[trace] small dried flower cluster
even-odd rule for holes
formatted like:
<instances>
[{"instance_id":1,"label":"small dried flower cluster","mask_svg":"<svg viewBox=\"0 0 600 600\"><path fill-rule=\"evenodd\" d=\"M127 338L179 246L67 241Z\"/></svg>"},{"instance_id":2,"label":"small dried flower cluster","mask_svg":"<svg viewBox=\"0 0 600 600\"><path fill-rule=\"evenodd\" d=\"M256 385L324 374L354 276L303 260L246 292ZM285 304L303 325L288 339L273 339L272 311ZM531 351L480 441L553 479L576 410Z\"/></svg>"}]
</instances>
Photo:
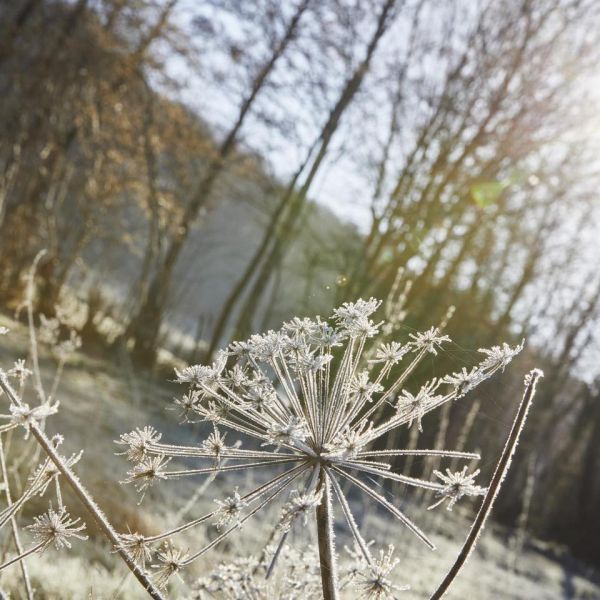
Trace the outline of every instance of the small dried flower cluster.
<instances>
[{"instance_id":1,"label":"small dried flower cluster","mask_svg":"<svg viewBox=\"0 0 600 600\"><path fill-rule=\"evenodd\" d=\"M280 566L277 576L265 577L267 565L264 560L255 557L241 558L217 566L209 575L199 578L192 586L192 600L224 599L247 600L270 600L276 598L283 600L296 600L300 598L307 600L320 600L322 596L318 557L313 549L305 548L299 549L286 545L281 554Z\"/></svg>"},{"instance_id":2,"label":"small dried flower cluster","mask_svg":"<svg viewBox=\"0 0 600 600\"><path fill-rule=\"evenodd\" d=\"M10 415L0 415L0 419L5 419L9 422L0 428L0 433L21 426L26 430L25 437L28 438L31 424L38 424L51 415L56 414L58 407L58 403L51 404L47 402L32 408L26 403L18 405L10 404L9 409Z\"/></svg>"},{"instance_id":3,"label":"small dried flower cluster","mask_svg":"<svg viewBox=\"0 0 600 600\"><path fill-rule=\"evenodd\" d=\"M38 338L40 342L48 345L53 353L59 361L63 361L76 351L81 347L81 339L75 330L69 327L64 311L63 312L57 305L56 310L57 317L48 318L44 314L40 315L40 325L38 334ZM63 327L67 327L67 338L61 337L61 331Z\"/></svg>"},{"instance_id":4,"label":"small dried flower cluster","mask_svg":"<svg viewBox=\"0 0 600 600\"><path fill-rule=\"evenodd\" d=\"M60 481L62 477L57 464L68 470L81 459L82 451L65 458L56 452L63 440L62 436L56 435L50 440L43 431L46 418L57 413L59 403L51 401L60 381L65 354L79 346L78 337L72 331L67 342L59 342L60 324L57 320L41 319L40 331L36 332L30 319L30 335L33 348L30 359L32 369L28 368L26 360L19 358L8 371L0 370L0 390L9 403L7 414L0 414L0 418L6 422L0 428L0 446L3 464L7 460L9 445L5 445L1 434L22 426L25 431L25 440L29 440L31 431L35 429L35 439L30 443L39 443L39 437L44 438L44 448L49 456L39 464L32 462L29 473L25 478L25 485L20 489L16 498L12 499L14 491L10 489L9 480L3 482L9 505L0 512L0 529L10 524L17 541L15 518L32 498L45 496L51 486L55 493L58 509L54 510L51 503L46 512L34 518L33 523L25 527L32 535L35 544L24 551L19 541L15 542L19 554L0 565L0 571L21 561L31 554L44 551L52 545L55 549L71 548L73 539L84 540L88 537L81 533L86 527L77 519L72 519L63 503ZM37 357L37 339L42 339L57 346L59 365L55 372L52 390L48 396L44 390ZM39 403L33 406L24 400L28 381L35 374L33 391ZM8 328L1 328L0 335L8 333ZM12 387L11 380L17 383L17 389ZM51 456L48 450L51 446L53 451Z\"/></svg>"},{"instance_id":5,"label":"small dried flower cluster","mask_svg":"<svg viewBox=\"0 0 600 600\"><path fill-rule=\"evenodd\" d=\"M71 548L71 543L70 538L76 538L82 540L86 540L87 536L80 534L85 528L85 524L79 524L80 519L71 519L66 509L62 508L57 511L50 508L47 512L37 517L34 517L34 523L26 528L33 534L36 541L45 548L52 544L57 550L64 547Z\"/></svg>"},{"instance_id":6,"label":"small dried flower cluster","mask_svg":"<svg viewBox=\"0 0 600 600\"><path fill-rule=\"evenodd\" d=\"M270 479L243 495L237 489L225 500L216 500L217 510L157 536L144 538L145 545L159 543L211 519L223 531L207 545L177 560L176 573L220 542L287 490L296 489L283 509L280 524L281 544L299 516L305 519L320 503L325 489L338 501L350 530L368 566L369 578L361 583L362 593L380 599L397 589L387 579L394 564L388 551L376 560L361 536L340 482L345 481L394 516L432 549L433 545L424 532L370 482L374 477L432 491L451 508L461 497L483 494L485 489L474 484L475 473L435 474L440 481L429 481L395 472L393 462L396 457L413 455L460 459L480 458L474 453L445 450L372 449L374 444L396 428L416 423L419 429L426 414L445 403L456 400L506 366L522 347L512 348L506 345L480 350L486 357L479 365L426 382L415 392L404 388L409 376L427 355L437 355L449 339L436 328L410 335L406 342L385 342L368 356L365 348L378 334L382 325L371 318L381 304L373 298L345 304L335 310L331 320L294 318L277 331L252 336L246 341L232 343L226 351L220 352L212 365L195 365L176 371L177 381L188 387L181 400L175 401L185 420L202 420L213 423L212 433L194 447L163 443L158 433L149 427L120 436L128 458L136 463L126 481L136 484L141 493L156 481L196 475L256 469L269 474ZM254 449L228 446L219 428L233 430L257 441ZM169 459L181 457L208 461L195 469L169 470ZM169 569L160 569L160 583L165 584ZM124 543L141 542L124 536ZM147 560L146 549L137 553Z\"/></svg>"},{"instance_id":7,"label":"small dried flower cluster","mask_svg":"<svg viewBox=\"0 0 600 600\"><path fill-rule=\"evenodd\" d=\"M409 589L408 586L399 586L394 583L390 576L400 560L394 557L394 545L389 545L387 551L380 550L378 558L373 560L370 564L363 564L353 570L353 584L360 598L371 600L383 600L396 598L397 593Z\"/></svg>"}]
</instances>

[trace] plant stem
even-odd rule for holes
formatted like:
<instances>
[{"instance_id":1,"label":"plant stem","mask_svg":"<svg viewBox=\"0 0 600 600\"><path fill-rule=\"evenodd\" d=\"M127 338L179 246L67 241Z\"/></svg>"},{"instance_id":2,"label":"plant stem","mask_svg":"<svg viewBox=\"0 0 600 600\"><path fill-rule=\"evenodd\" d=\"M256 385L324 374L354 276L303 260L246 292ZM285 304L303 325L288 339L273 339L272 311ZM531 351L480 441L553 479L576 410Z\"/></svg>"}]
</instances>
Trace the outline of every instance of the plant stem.
<instances>
[{"instance_id":1,"label":"plant stem","mask_svg":"<svg viewBox=\"0 0 600 600\"><path fill-rule=\"evenodd\" d=\"M318 541L323 597L324 600L338 600L337 583L337 568L335 554L333 522L331 495L331 484L325 471L322 468L320 476L320 486L323 490L323 495L321 503L316 509L316 514Z\"/></svg>"},{"instance_id":2,"label":"plant stem","mask_svg":"<svg viewBox=\"0 0 600 600\"><path fill-rule=\"evenodd\" d=\"M470 556L490 514L495 500L508 471L529 411L535 392L538 380L544 375L540 369L534 369L525 378L526 388L508 438L501 455L490 484L479 511L459 555L441 584L429 600L440 600L445 594Z\"/></svg>"},{"instance_id":3,"label":"plant stem","mask_svg":"<svg viewBox=\"0 0 600 600\"><path fill-rule=\"evenodd\" d=\"M27 550L7 561L0 566L0 571L1 571L12 565L17 562L21 561L32 554L40 550L45 546L45 542L41 542Z\"/></svg>"},{"instance_id":4,"label":"plant stem","mask_svg":"<svg viewBox=\"0 0 600 600\"><path fill-rule=\"evenodd\" d=\"M3 440L0 435L0 465L3 479L5 486L5 494L8 508L10 509L12 505L12 501L6 464ZM24 583L26 595L28 600L33 600L33 593L26 565L24 561L20 561L20 566ZM10 520L13 538L17 552L20 556L24 551L20 539L16 519L13 515Z\"/></svg>"},{"instance_id":5,"label":"plant stem","mask_svg":"<svg viewBox=\"0 0 600 600\"><path fill-rule=\"evenodd\" d=\"M100 529L108 539L115 550L122 558L130 570L142 585L151 598L155 600L164 600L163 596L151 581L144 570L139 567L129 553L123 548L119 536L87 490L80 481L76 475L60 456L42 429L35 423L30 423L29 428L31 433L44 451L64 477L67 483L82 503L91 514ZM15 393L6 379L4 372L0 371L0 387L8 397L11 403L18 406L22 405L21 401Z\"/></svg>"}]
</instances>

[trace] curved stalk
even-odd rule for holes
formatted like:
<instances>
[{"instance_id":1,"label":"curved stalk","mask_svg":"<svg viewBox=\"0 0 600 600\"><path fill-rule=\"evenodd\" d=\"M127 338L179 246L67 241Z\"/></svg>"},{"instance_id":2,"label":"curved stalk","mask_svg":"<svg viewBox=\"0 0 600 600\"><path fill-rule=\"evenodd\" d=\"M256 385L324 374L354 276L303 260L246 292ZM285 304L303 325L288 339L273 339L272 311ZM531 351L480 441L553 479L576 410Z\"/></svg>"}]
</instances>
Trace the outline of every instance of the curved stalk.
<instances>
[{"instance_id":1,"label":"curved stalk","mask_svg":"<svg viewBox=\"0 0 600 600\"><path fill-rule=\"evenodd\" d=\"M538 380L544 375L540 369L534 369L525 378L526 388L508 438L496 468L484 500L459 555L441 584L429 600L440 600L446 593L468 559L485 525L499 491L508 471L529 411L535 392Z\"/></svg>"}]
</instances>

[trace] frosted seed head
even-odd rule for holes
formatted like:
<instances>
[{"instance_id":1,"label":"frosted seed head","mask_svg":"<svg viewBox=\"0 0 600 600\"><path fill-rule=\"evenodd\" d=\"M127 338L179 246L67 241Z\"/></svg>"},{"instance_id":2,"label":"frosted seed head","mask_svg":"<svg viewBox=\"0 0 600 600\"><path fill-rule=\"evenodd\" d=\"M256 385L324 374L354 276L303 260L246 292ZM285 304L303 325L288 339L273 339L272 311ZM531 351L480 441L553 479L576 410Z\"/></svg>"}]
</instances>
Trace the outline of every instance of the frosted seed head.
<instances>
[{"instance_id":1,"label":"frosted seed head","mask_svg":"<svg viewBox=\"0 0 600 600\"><path fill-rule=\"evenodd\" d=\"M346 325L347 334L352 338L370 338L376 336L379 332L381 323L376 323L366 317L362 317L351 322Z\"/></svg>"},{"instance_id":2,"label":"frosted seed head","mask_svg":"<svg viewBox=\"0 0 600 600\"><path fill-rule=\"evenodd\" d=\"M227 525L238 523L242 512L248 504L247 502L243 500L236 487L232 496L227 497L223 500L214 500L218 507L215 512L216 526L220 529Z\"/></svg>"},{"instance_id":3,"label":"frosted seed head","mask_svg":"<svg viewBox=\"0 0 600 600\"><path fill-rule=\"evenodd\" d=\"M334 319L341 325L347 328L351 327L358 321L366 319L375 312L381 304L381 301L374 298L367 300L359 299L355 302L346 302L342 304L342 306L334 310Z\"/></svg>"},{"instance_id":4,"label":"frosted seed head","mask_svg":"<svg viewBox=\"0 0 600 600\"><path fill-rule=\"evenodd\" d=\"M209 401L207 407L203 412L204 420L212 422L215 424L217 424L227 419L230 413L230 408L224 404L217 402L213 401Z\"/></svg>"},{"instance_id":5,"label":"frosted seed head","mask_svg":"<svg viewBox=\"0 0 600 600\"><path fill-rule=\"evenodd\" d=\"M371 363L384 363L387 365L392 366L401 361L404 355L410 351L410 345L403 345L397 342L383 343L376 351L375 358L369 361Z\"/></svg>"},{"instance_id":6,"label":"frosted seed head","mask_svg":"<svg viewBox=\"0 0 600 600\"><path fill-rule=\"evenodd\" d=\"M22 384L34 373L26 367L25 360L19 359L14 362L13 368L8 371L7 375L16 379Z\"/></svg>"},{"instance_id":7,"label":"frosted seed head","mask_svg":"<svg viewBox=\"0 0 600 600\"><path fill-rule=\"evenodd\" d=\"M143 428L138 428L128 433L122 434L119 439L114 442L128 447L124 452L117 454L123 454L127 456L128 460L135 462L140 462L146 458L149 446L158 443L163 436L150 426L146 426Z\"/></svg>"},{"instance_id":8,"label":"frosted seed head","mask_svg":"<svg viewBox=\"0 0 600 600\"><path fill-rule=\"evenodd\" d=\"M288 357L290 364L298 374L316 373L325 367L334 357L330 354L317 354L316 351L311 351L308 347L304 347Z\"/></svg>"},{"instance_id":9,"label":"frosted seed head","mask_svg":"<svg viewBox=\"0 0 600 600\"><path fill-rule=\"evenodd\" d=\"M282 425L277 423L272 425L267 431L267 441L264 445L271 444L279 448L284 444L293 446L300 442L304 442L308 435L308 429L305 421L295 416L291 416L286 424Z\"/></svg>"},{"instance_id":10,"label":"frosted seed head","mask_svg":"<svg viewBox=\"0 0 600 600\"><path fill-rule=\"evenodd\" d=\"M475 485L474 480L479 473L479 469L468 475L468 467L465 466L462 471L452 472L446 468L446 475L437 470L433 473L444 483L444 488L436 494L442 498L427 509L429 510L448 500L447 510L451 510L458 500L465 496L473 496L484 495L488 489Z\"/></svg>"},{"instance_id":11,"label":"frosted seed head","mask_svg":"<svg viewBox=\"0 0 600 600\"><path fill-rule=\"evenodd\" d=\"M441 396L431 393L437 386L437 380L435 379L420 388L419 392L415 395L406 390L402 391L397 400L396 407L396 414L406 416L409 420L409 428L416 421L419 431L422 431L422 419L429 408L431 406L441 399Z\"/></svg>"},{"instance_id":12,"label":"frosted seed head","mask_svg":"<svg viewBox=\"0 0 600 600\"><path fill-rule=\"evenodd\" d=\"M294 317L291 321L284 323L282 329L291 337L311 338L318 334L319 324L311 319Z\"/></svg>"},{"instance_id":13,"label":"frosted seed head","mask_svg":"<svg viewBox=\"0 0 600 600\"><path fill-rule=\"evenodd\" d=\"M153 565L154 571L154 579L156 584L159 588L164 589L173 575L179 575L180 571L185 567L185 563L189 556L186 552L177 549L170 544L166 544L162 549L157 552L158 563Z\"/></svg>"},{"instance_id":14,"label":"frosted seed head","mask_svg":"<svg viewBox=\"0 0 600 600\"><path fill-rule=\"evenodd\" d=\"M200 410L202 399L202 395L196 390L190 390L180 398L174 398L175 407L180 411L180 416L183 422L188 422L190 414L199 412Z\"/></svg>"},{"instance_id":15,"label":"frosted seed head","mask_svg":"<svg viewBox=\"0 0 600 600\"><path fill-rule=\"evenodd\" d=\"M50 508L47 512L37 517L34 517L34 523L26 528L31 531L37 543L42 543L44 548L53 544L57 550L64 547L71 548L70 538L76 538L82 540L86 540L87 536L80 534L85 528L84 524L78 525L81 519L76 519L72 520L64 508L57 512Z\"/></svg>"},{"instance_id":16,"label":"frosted seed head","mask_svg":"<svg viewBox=\"0 0 600 600\"><path fill-rule=\"evenodd\" d=\"M447 384L452 385L457 398L461 398L482 382L485 378L482 372L476 366L469 370L464 367L460 371L444 377L440 382Z\"/></svg>"},{"instance_id":17,"label":"frosted seed head","mask_svg":"<svg viewBox=\"0 0 600 600\"><path fill-rule=\"evenodd\" d=\"M361 424L353 428L347 427L337 435L333 442L325 444L324 448L330 456L342 459L351 459L356 457L369 442L369 436L373 427L373 422L362 421Z\"/></svg>"},{"instance_id":18,"label":"frosted seed head","mask_svg":"<svg viewBox=\"0 0 600 600\"><path fill-rule=\"evenodd\" d=\"M446 335L440 335L439 329L435 327L431 327L429 330L413 334L409 334L409 337L413 340L411 343L412 347L417 350L424 350L434 355L437 355L437 351L444 342L451 342L450 338Z\"/></svg>"},{"instance_id":19,"label":"frosted seed head","mask_svg":"<svg viewBox=\"0 0 600 600\"><path fill-rule=\"evenodd\" d=\"M222 435L215 425L214 430L202 444L202 448L211 456L213 457L216 465L220 464L222 452L226 449L225 440L226 434Z\"/></svg>"},{"instance_id":20,"label":"frosted seed head","mask_svg":"<svg viewBox=\"0 0 600 600\"><path fill-rule=\"evenodd\" d=\"M142 500L147 489L153 485L158 480L167 478L165 469L171 459L158 454L158 456L146 457L132 469L127 473L128 477L124 483L133 483L138 492L142 493Z\"/></svg>"},{"instance_id":21,"label":"frosted seed head","mask_svg":"<svg viewBox=\"0 0 600 600\"><path fill-rule=\"evenodd\" d=\"M140 565L145 569L146 562L152 560L152 550L144 535L137 533L132 533L128 534L122 534L119 536L120 542L120 547L131 555L135 562Z\"/></svg>"},{"instance_id":22,"label":"frosted seed head","mask_svg":"<svg viewBox=\"0 0 600 600\"><path fill-rule=\"evenodd\" d=\"M349 388L350 393L353 395L356 402L371 402L373 394L377 394L383 390L383 386L379 384L369 381L369 375L368 371L362 371L355 376L350 383Z\"/></svg>"},{"instance_id":23,"label":"frosted seed head","mask_svg":"<svg viewBox=\"0 0 600 600\"><path fill-rule=\"evenodd\" d=\"M30 408L28 404L24 403L18 406L13 404L9 408L10 414L10 419L13 425L17 426L22 425L26 430L26 439L29 434L29 427L34 424L37 424L47 417L56 413L58 409L59 403L57 402L53 404L47 402L36 407Z\"/></svg>"},{"instance_id":24,"label":"frosted seed head","mask_svg":"<svg viewBox=\"0 0 600 600\"><path fill-rule=\"evenodd\" d=\"M289 531L297 518L302 518L305 525L307 524L309 515L322 502L323 491L321 488L319 491L303 494L296 490L292 491L290 500L286 503L282 509L281 516L278 527L285 531Z\"/></svg>"},{"instance_id":25,"label":"frosted seed head","mask_svg":"<svg viewBox=\"0 0 600 600\"><path fill-rule=\"evenodd\" d=\"M256 384L256 383L251 386L243 397L254 409L260 411L274 403L276 398L276 393L269 383L264 383Z\"/></svg>"},{"instance_id":26,"label":"frosted seed head","mask_svg":"<svg viewBox=\"0 0 600 600\"><path fill-rule=\"evenodd\" d=\"M393 557L394 549L394 545L389 545L387 552L380 550L378 559L374 560L371 564L367 564L364 569L357 572L354 578L354 584L357 590L361 595L360 597L366 600L394 600L396 593L409 589L408 586L399 586L394 583L390 577L391 573L399 563L399 559Z\"/></svg>"},{"instance_id":27,"label":"frosted seed head","mask_svg":"<svg viewBox=\"0 0 600 600\"><path fill-rule=\"evenodd\" d=\"M233 368L228 371L226 375L223 379L224 384L229 386L235 390L239 390L248 385L248 378L246 373L242 366L235 364Z\"/></svg>"},{"instance_id":28,"label":"frosted seed head","mask_svg":"<svg viewBox=\"0 0 600 600\"><path fill-rule=\"evenodd\" d=\"M503 369L511 362L513 358L521 352L524 346L525 340L513 348L504 342L501 346L494 346L488 349L480 347L479 352L485 354L486 358L481 362L480 367L481 369L492 370L499 368Z\"/></svg>"}]
</instances>

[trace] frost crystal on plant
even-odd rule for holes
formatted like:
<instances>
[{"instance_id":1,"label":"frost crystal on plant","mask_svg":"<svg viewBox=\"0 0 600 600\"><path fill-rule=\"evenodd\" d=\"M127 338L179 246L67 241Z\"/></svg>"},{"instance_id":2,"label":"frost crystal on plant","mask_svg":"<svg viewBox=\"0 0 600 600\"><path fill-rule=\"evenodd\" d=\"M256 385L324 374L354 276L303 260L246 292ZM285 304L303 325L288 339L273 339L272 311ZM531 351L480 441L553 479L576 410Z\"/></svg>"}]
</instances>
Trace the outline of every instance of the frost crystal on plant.
<instances>
[{"instance_id":1,"label":"frost crystal on plant","mask_svg":"<svg viewBox=\"0 0 600 600\"><path fill-rule=\"evenodd\" d=\"M410 345L403 345L397 342L392 342L388 344L384 343L376 350L375 359L368 361L371 363L385 363L392 366L401 361L405 354L407 354L410 350Z\"/></svg>"},{"instance_id":2,"label":"frost crystal on plant","mask_svg":"<svg viewBox=\"0 0 600 600\"><path fill-rule=\"evenodd\" d=\"M128 445L127 457L140 463L129 472L129 480L142 491L157 480L255 470L262 475L260 485L243 493L236 488L225 500L216 500L216 510L143 541L153 545L212 520L221 529L218 536L183 559L163 560L165 577L202 556L290 489L296 490L284 507L272 541L274 549L270 571L296 518L306 519L336 503L368 568L362 591L366 598L384 598L398 590L388 577L395 563L388 551L375 560L361 535L345 492L346 484L391 514L429 547L434 548L426 534L401 510L381 492L381 482L393 482L424 489L449 502L449 508L463 496L479 495L482 490L465 470L445 475L436 472L437 480L419 479L399 471L402 456L434 456L444 459L479 459L477 454L440 449L431 450L396 448L380 449L392 431L416 422L420 429L425 415L443 404L455 400L502 369L522 347L501 346L482 351L486 358L472 368L407 387L408 378L427 355L434 354L450 339L437 328L410 335L407 340L377 342L382 325L371 318L381 304L375 299L346 303L334 311L331 320L294 318L279 329L232 344L209 366L196 365L176 371L177 381L188 386L176 406L213 426L194 446L164 443L153 430L140 430L121 436L120 442ZM245 447L226 445L223 430L234 431L255 442ZM186 462L178 469L167 468L168 457ZM197 468L189 463L194 459L200 462ZM124 537L124 544L137 541Z\"/></svg>"}]
</instances>

